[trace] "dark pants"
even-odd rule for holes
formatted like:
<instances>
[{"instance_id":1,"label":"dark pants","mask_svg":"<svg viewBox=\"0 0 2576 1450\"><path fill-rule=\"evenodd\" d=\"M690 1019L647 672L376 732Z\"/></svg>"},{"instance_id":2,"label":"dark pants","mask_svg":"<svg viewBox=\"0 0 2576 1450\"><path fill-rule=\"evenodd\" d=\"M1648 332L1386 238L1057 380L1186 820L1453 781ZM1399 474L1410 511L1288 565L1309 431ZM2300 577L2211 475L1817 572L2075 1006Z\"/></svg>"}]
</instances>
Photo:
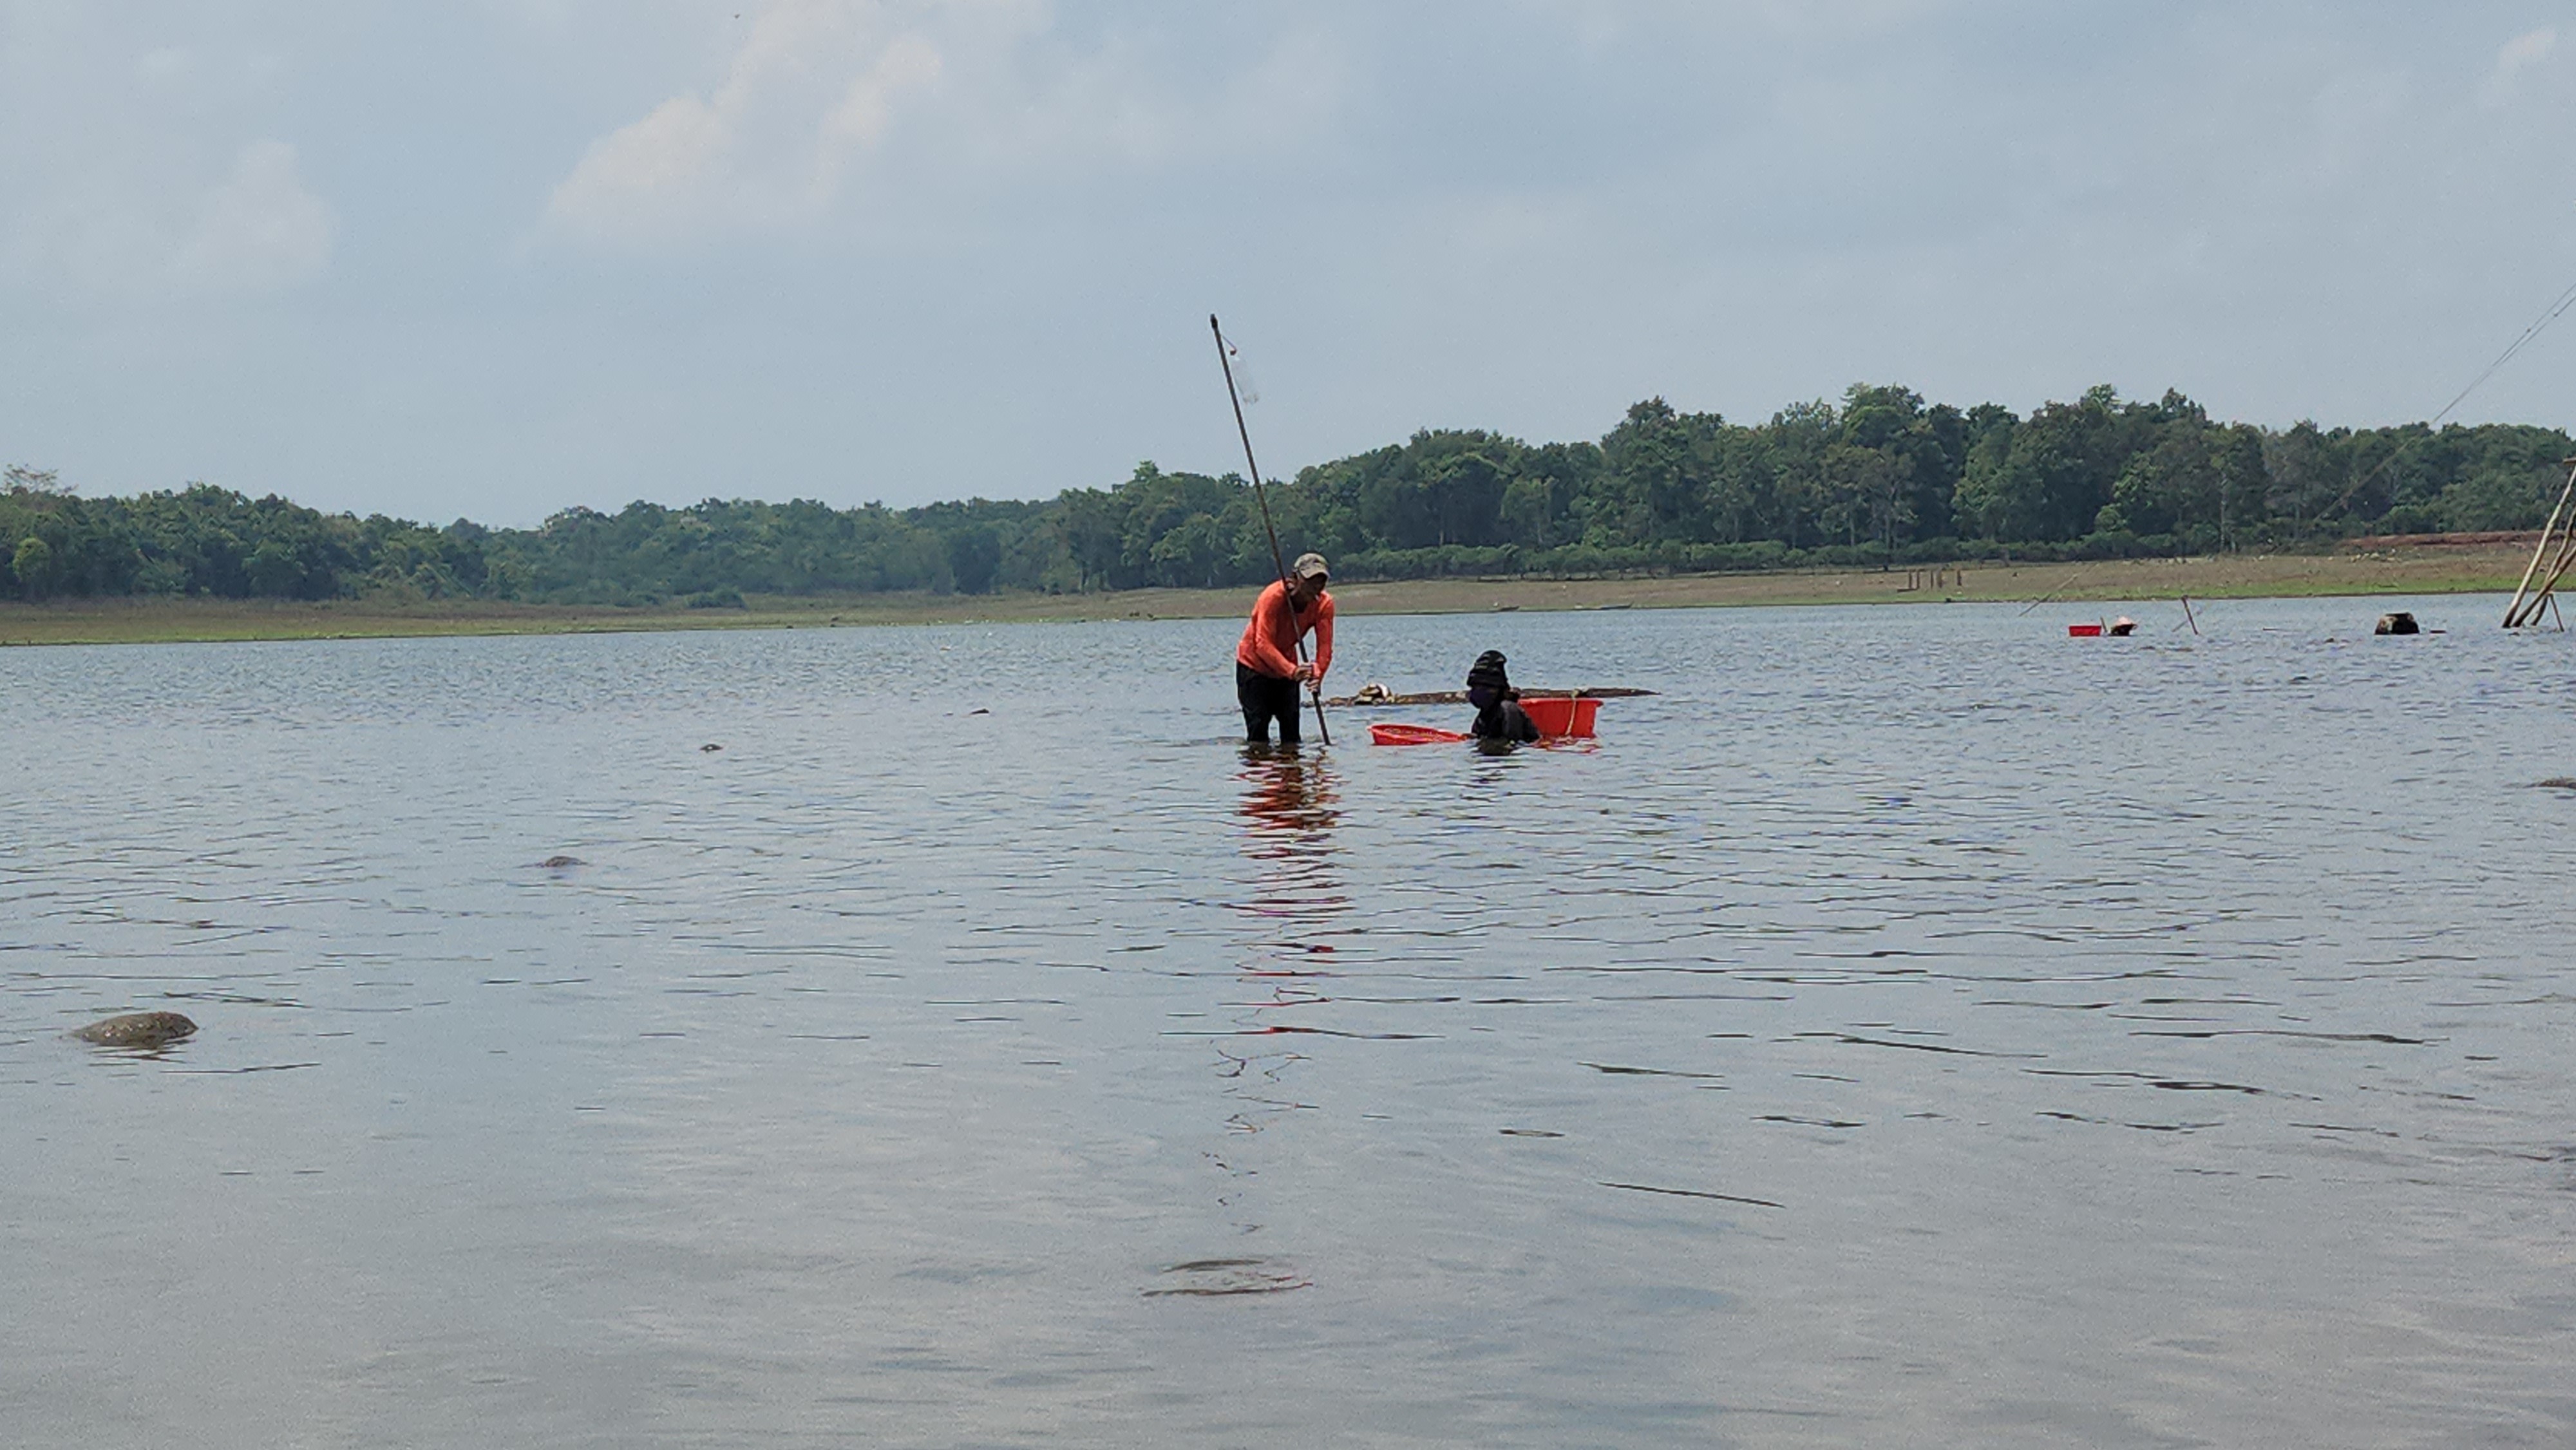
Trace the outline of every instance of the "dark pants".
<instances>
[{"instance_id":1,"label":"dark pants","mask_svg":"<svg viewBox=\"0 0 2576 1450\"><path fill-rule=\"evenodd\" d=\"M1249 742L1266 742L1269 737L1269 721L1275 717L1279 726L1279 744L1300 743L1300 717L1299 682L1294 679L1270 677L1237 662L1237 690Z\"/></svg>"}]
</instances>

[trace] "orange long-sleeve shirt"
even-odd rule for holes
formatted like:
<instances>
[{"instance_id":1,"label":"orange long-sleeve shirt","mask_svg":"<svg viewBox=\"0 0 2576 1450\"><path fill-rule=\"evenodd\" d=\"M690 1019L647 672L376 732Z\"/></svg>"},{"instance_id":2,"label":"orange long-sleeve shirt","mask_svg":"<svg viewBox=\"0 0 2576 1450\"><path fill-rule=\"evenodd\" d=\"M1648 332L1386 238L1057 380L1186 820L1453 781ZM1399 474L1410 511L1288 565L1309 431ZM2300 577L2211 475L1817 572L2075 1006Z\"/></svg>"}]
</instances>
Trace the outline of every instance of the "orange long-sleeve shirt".
<instances>
[{"instance_id":1,"label":"orange long-sleeve shirt","mask_svg":"<svg viewBox=\"0 0 2576 1450\"><path fill-rule=\"evenodd\" d=\"M1278 678L1294 678L1296 642L1311 630L1315 638L1314 675L1319 682L1330 667L1333 651L1334 601L1327 590L1306 609L1292 612L1284 583L1273 583L1262 590L1237 650L1238 663L1262 675Z\"/></svg>"}]
</instances>

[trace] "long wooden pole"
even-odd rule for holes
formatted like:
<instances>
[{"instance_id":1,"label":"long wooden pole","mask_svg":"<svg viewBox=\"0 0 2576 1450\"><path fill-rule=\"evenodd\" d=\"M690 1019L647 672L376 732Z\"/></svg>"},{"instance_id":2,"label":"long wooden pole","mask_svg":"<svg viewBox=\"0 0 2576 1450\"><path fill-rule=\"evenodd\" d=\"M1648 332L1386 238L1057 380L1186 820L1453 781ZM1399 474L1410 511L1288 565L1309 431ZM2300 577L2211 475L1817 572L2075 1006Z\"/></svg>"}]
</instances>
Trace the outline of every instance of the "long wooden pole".
<instances>
[{"instance_id":1,"label":"long wooden pole","mask_svg":"<svg viewBox=\"0 0 2576 1450\"><path fill-rule=\"evenodd\" d=\"M2565 461L2570 468L2569 477L2536 545L2534 555L2519 583L2505 620L2506 627L2513 628L2525 622L2525 599L2534 578L2548 554L2569 506L2571 494L2576 494L2576 458ZM2538 601L2534 600L2529 614L2536 615Z\"/></svg>"},{"instance_id":2,"label":"long wooden pole","mask_svg":"<svg viewBox=\"0 0 2576 1450\"><path fill-rule=\"evenodd\" d=\"M1230 358L1217 316L1211 313L1210 322L1244 452L1283 594L1283 603L1290 615L1293 654L1299 665L1306 663L1301 631L1296 628L1295 590L1288 574L1249 437L1239 394L1231 370ZM1309 678L1309 691L1322 744L1332 744L1319 682Z\"/></svg>"},{"instance_id":3,"label":"long wooden pole","mask_svg":"<svg viewBox=\"0 0 2576 1450\"><path fill-rule=\"evenodd\" d=\"M2554 592L2556 584L2576 562L2576 534L2564 540L2560 552L2528 604L2522 623L2535 624L2543 607L2554 604Z\"/></svg>"},{"instance_id":4,"label":"long wooden pole","mask_svg":"<svg viewBox=\"0 0 2576 1450\"><path fill-rule=\"evenodd\" d=\"M2543 536L2541 549L2556 551L2545 570L2536 556L2531 570L2526 573L2525 590L2517 593L2516 602L2508 611L2507 628L2533 624L2547 602L2558 579L2566 570L2572 557L2576 557L2576 533L2558 534L2554 529Z\"/></svg>"},{"instance_id":5,"label":"long wooden pole","mask_svg":"<svg viewBox=\"0 0 2576 1450\"><path fill-rule=\"evenodd\" d=\"M2016 617L2025 616L2041 605L2049 602L2079 579L2083 573L2080 569L2069 575L2056 586L2041 596L2030 601Z\"/></svg>"}]
</instances>

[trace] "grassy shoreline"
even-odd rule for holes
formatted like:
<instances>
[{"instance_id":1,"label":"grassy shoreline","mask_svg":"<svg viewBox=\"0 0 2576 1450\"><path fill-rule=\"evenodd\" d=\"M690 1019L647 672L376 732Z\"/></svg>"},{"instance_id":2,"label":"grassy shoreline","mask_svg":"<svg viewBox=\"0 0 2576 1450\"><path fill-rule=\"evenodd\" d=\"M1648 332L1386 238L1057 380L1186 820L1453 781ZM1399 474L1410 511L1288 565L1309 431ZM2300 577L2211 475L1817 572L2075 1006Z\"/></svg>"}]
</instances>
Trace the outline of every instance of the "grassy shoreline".
<instances>
[{"instance_id":1,"label":"grassy shoreline","mask_svg":"<svg viewBox=\"0 0 2576 1450\"><path fill-rule=\"evenodd\" d=\"M1969 563L1958 575L1924 568L1862 569L1598 579L1481 578L1347 583L1333 589L1342 611L1350 615L1645 608L2053 600L2069 603L2267 597L2408 595L2511 591L2528 561L2531 544L2487 537L2471 542L2387 542L2381 547L2341 552L2037 564ZM0 645L190 642L969 623L1009 623L1231 617L1245 610L1250 589L1152 590L1082 595L941 596L904 594L821 597L751 596L745 609L554 607L490 601L403 602L360 600L299 602L157 597L0 604Z\"/></svg>"}]
</instances>

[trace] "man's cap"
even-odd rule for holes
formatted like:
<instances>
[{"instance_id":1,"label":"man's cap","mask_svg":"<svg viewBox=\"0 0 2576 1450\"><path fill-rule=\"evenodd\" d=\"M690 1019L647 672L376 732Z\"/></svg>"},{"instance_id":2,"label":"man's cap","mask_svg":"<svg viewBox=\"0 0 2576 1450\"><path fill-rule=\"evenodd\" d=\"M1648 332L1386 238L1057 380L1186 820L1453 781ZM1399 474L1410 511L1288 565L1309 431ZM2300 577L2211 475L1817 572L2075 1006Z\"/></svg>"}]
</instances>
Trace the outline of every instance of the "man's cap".
<instances>
[{"instance_id":1,"label":"man's cap","mask_svg":"<svg viewBox=\"0 0 2576 1450\"><path fill-rule=\"evenodd\" d=\"M1510 687L1506 671L1507 659L1501 652L1489 650L1480 654L1474 662L1467 676L1468 689L1491 688L1500 691Z\"/></svg>"},{"instance_id":2,"label":"man's cap","mask_svg":"<svg viewBox=\"0 0 2576 1450\"><path fill-rule=\"evenodd\" d=\"M1298 578L1319 577L1329 577L1330 571L1326 560L1320 553L1308 552L1298 557L1293 566L1292 572Z\"/></svg>"}]
</instances>

